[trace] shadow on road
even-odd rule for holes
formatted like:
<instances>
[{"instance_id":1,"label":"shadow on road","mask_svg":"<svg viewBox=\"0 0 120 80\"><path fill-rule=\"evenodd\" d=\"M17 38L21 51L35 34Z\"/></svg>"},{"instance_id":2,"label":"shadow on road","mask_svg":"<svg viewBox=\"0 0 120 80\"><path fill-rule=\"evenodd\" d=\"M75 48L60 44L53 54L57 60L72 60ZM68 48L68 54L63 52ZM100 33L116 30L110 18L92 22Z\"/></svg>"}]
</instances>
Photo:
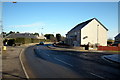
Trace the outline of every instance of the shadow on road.
<instances>
[{"instance_id":1,"label":"shadow on road","mask_svg":"<svg viewBox=\"0 0 120 80\"><path fill-rule=\"evenodd\" d=\"M24 80L29 80L26 78L24 78L20 76L7 73L8 72L2 72L3 75L11 76L15 78L17 78L21 80L21 79ZM2 80L6 79L3 77L5 76L1 77L4 78Z\"/></svg>"}]
</instances>

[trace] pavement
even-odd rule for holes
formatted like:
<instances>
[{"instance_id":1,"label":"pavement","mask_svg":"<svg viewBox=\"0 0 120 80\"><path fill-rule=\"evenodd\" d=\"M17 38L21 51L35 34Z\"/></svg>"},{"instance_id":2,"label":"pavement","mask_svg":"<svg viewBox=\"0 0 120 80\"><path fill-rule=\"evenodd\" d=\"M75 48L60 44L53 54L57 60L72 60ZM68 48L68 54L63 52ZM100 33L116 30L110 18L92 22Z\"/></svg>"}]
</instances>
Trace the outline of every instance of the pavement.
<instances>
[{"instance_id":1,"label":"pavement","mask_svg":"<svg viewBox=\"0 0 120 80\"><path fill-rule=\"evenodd\" d=\"M2 72L2 56L0 52L0 72ZM0 80L2 79L2 73L0 73Z\"/></svg>"},{"instance_id":2,"label":"pavement","mask_svg":"<svg viewBox=\"0 0 120 80\"><path fill-rule=\"evenodd\" d=\"M22 67L19 59L19 54L20 54L22 49L24 48L20 47L12 47L8 46L6 51L3 51L2 56L2 77L3 79L10 78L21 79L25 79L25 75L23 69L22 71Z\"/></svg>"},{"instance_id":3,"label":"pavement","mask_svg":"<svg viewBox=\"0 0 120 80\"><path fill-rule=\"evenodd\" d=\"M120 64L120 54L115 54L111 55L104 55L103 57L108 60L113 62L118 63Z\"/></svg>"},{"instance_id":4,"label":"pavement","mask_svg":"<svg viewBox=\"0 0 120 80\"><path fill-rule=\"evenodd\" d=\"M26 77L24 72L20 61L19 56L23 50L27 47L31 45L34 45L32 44L26 44L24 45L12 47L13 46L7 46L7 50L5 51L3 51L2 56L2 71L0 71L1 74L2 72L2 78L5 79L13 78L23 80L25 79L26 80Z\"/></svg>"}]
</instances>

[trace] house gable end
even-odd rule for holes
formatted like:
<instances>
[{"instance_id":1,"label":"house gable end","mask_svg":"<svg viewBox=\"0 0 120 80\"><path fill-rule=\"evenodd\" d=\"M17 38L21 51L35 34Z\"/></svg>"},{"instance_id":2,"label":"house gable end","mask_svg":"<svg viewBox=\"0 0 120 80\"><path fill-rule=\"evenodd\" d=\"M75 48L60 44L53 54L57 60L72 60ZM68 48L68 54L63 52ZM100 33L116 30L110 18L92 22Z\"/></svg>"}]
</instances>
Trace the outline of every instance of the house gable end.
<instances>
[{"instance_id":1,"label":"house gable end","mask_svg":"<svg viewBox=\"0 0 120 80\"><path fill-rule=\"evenodd\" d=\"M108 31L108 30L100 21L95 18L94 19L99 23Z\"/></svg>"},{"instance_id":2,"label":"house gable end","mask_svg":"<svg viewBox=\"0 0 120 80\"><path fill-rule=\"evenodd\" d=\"M79 30L86 26L87 24L93 20L94 19L89 19L91 20L88 20L77 25L68 32L69 33L74 31Z\"/></svg>"}]
</instances>

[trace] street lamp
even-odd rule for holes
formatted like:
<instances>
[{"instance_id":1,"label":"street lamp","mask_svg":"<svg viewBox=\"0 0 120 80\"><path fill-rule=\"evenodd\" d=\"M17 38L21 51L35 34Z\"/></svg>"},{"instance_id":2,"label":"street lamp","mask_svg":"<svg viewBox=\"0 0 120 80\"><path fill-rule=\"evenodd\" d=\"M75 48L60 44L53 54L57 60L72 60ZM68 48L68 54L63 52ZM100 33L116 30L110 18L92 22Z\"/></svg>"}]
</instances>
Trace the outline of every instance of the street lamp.
<instances>
[{"instance_id":1,"label":"street lamp","mask_svg":"<svg viewBox=\"0 0 120 80\"><path fill-rule=\"evenodd\" d=\"M45 28L41 28L41 37L43 35L42 30Z\"/></svg>"}]
</instances>

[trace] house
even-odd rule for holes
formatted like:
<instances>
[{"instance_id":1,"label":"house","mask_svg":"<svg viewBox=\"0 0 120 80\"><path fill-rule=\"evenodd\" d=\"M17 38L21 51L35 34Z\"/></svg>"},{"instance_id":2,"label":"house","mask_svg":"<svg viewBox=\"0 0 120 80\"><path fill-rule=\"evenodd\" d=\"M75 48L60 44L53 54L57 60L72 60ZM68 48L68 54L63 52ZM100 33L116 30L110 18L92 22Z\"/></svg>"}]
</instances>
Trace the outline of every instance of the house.
<instances>
[{"instance_id":1,"label":"house","mask_svg":"<svg viewBox=\"0 0 120 80\"><path fill-rule=\"evenodd\" d=\"M120 42L120 33L116 36L115 37L115 41L116 41Z\"/></svg>"},{"instance_id":2,"label":"house","mask_svg":"<svg viewBox=\"0 0 120 80\"><path fill-rule=\"evenodd\" d=\"M4 38L27 38L40 39L45 39L44 35L38 36L39 35L35 35L31 33L14 33L10 34Z\"/></svg>"},{"instance_id":3,"label":"house","mask_svg":"<svg viewBox=\"0 0 120 80\"><path fill-rule=\"evenodd\" d=\"M69 31L66 35L66 43L70 45L77 46L85 45L89 44L94 45L98 45L98 44L103 46L107 46L107 33L108 29L99 21L95 18L94 18L92 19L91 19L77 25Z\"/></svg>"},{"instance_id":4,"label":"house","mask_svg":"<svg viewBox=\"0 0 120 80\"><path fill-rule=\"evenodd\" d=\"M45 39L44 35L39 36L31 33L13 33L9 34L9 35L4 37L3 44L6 45L12 46L24 44L33 43L37 43L41 41L41 40L45 41Z\"/></svg>"},{"instance_id":5,"label":"house","mask_svg":"<svg viewBox=\"0 0 120 80\"><path fill-rule=\"evenodd\" d=\"M115 44L120 44L120 32L118 35L114 37L115 39L114 45Z\"/></svg>"}]
</instances>

